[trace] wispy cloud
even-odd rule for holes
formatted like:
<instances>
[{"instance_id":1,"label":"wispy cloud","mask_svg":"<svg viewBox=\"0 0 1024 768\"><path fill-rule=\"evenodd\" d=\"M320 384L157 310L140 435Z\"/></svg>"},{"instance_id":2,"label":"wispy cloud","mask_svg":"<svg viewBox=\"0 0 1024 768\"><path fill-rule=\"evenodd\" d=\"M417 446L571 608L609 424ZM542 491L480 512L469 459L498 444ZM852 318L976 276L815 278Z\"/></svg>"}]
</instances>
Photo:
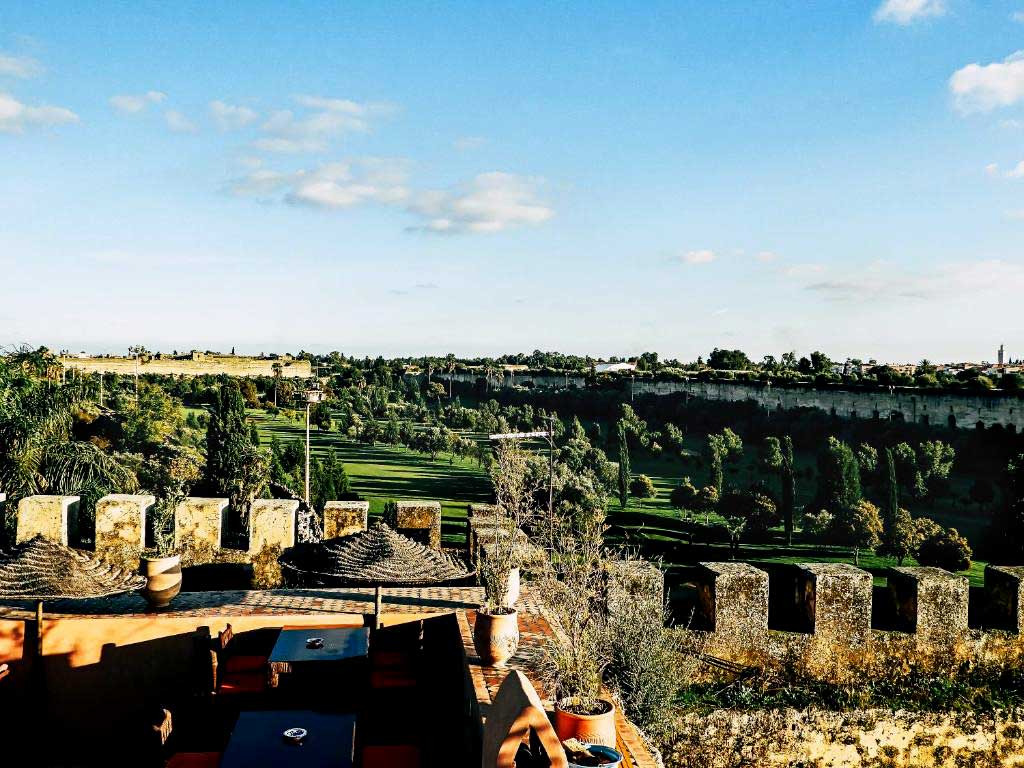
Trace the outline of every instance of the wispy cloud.
<instances>
[{"instance_id":1,"label":"wispy cloud","mask_svg":"<svg viewBox=\"0 0 1024 768\"><path fill-rule=\"evenodd\" d=\"M690 250L681 255L680 259L684 264L695 265L707 264L715 261L718 257L715 251L708 249Z\"/></svg>"},{"instance_id":2,"label":"wispy cloud","mask_svg":"<svg viewBox=\"0 0 1024 768\"><path fill-rule=\"evenodd\" d=\"M198 127L182 113L176 110L167 110L164 114L165 121L168 127L172 132L179 133L191 133L193 134L198 132Z\"/></svg>"},{"instance_id":3,"label":"wispy cloud","mask_svg":"<svg viewBox=\"0 0 1024 768\"><path fill-rule=\"evenodd\" d=\"M892 23L902 26L906 26L926 18L943 16L948 12L944 0L885 0L877 9L874 14L874 20L879 23Z\"/></svg>"},{"instance_id":4,"label":"wispy cloud","mask_svg":"<svg viewBox=\"0 0 1024 768\"><path fill-rule=\"evenodd\" d=\"M1001 171L999 164L992 163L985 167L988 175L995 178L1016 179L1020 179L1024 178L1024 161L1021 161L1013 167L1005 171Z\"/></svg>"},{"instance_id":5,"label":"wispy cloud","mask_svg":"<svg viewBox=\"0 0 1024 768\"><path fill-rule=\"evenodd\" d=\"M1012 54L1002 61L983 65L972 63L956 71L950 78L949 85L956 109L962 113L988 112L997 108L1010 106L1024 100L1024 49Z\"/></svg>"},{"instance_id":6,"label":"wispy cloud","mask_svg":"<svg viewBox=\"0 0 1024 768\"><path fill-rule=\"evenodd\" d=\"M302 170L288 173L260 169L227 184L227 191L232 194L330 209L344 209L367 203L395 204L404 202L409 197L407 164L405 160L382 158L364 158L328 164L313 170Z\"/></svg>"},{"instance_id":7,"label":"wispy cloud","mask_svg":"<svg viewBox=\"0 0 1024 768\"><path fill-rule=\"evenodd\" d=\"M0 53L0 77L12 77L20 79L30 79L41 75L45 70L41 63L31 57Z\"/></svg>"},{"instance_id":8,"label":"wispy cloud","mask_svg":"<svg viewBox=\"0 0 1024 768\"><path fill-rule=\"evenodd\" d=\"M761 251L756 255L756 259L760 262L765 263L770 263L774 262L778 260L778 255L771 251Z\"/></svg>"},{"instance_id":9,"label":"wispy cloud","mask_svg":"<svg viewBox=\"0 0 1024 768\"><path fill-rule=\"evenodd\" d=\"M1011 20L1018 23L1024 23L1024 11L1016 11L1011 16Z\"/></svg>"},{"instance_id":10,"label":"wispy cloud","mask_svg":"<svg viewBox=\"0 0 1024 768\"><path fill-rule=\"evenodd\" d=\"M498 172L482 174L450 191L413 191L409 183L409 161L395 158L361 158L323 165L317 169L282 172L259 168L226 184L225 190L232 195L327 209L346 209L366 204L374 204L401 209L420 218L423 223L407 228L411 231L451 234L499 232L517 227L542 224L554 215L553 209L540 200L538 192L541 180Z\"/></svg>"},{"instance_id":11,"label":"wispy cloud","mask_svg":"<svg viewBox=\"0 0 1024 768\"><path fill-rule=\"evenodd\" d=\"M209 111L217 127L222 131L238 130L249 125L258 119L258 112L246 106L232 104L219 100L209 102Z\"/></svg>"},{"instance_id":12,"label":"wispy cloud","mask_svg":"<svg viewBox=\"0 0 1024 768\"><path fill-rule=\"evenodd\" d=\"M785 266L781 268L780 272L783 276L791 278L805 278L823 273L826 269L822 264L814 263L800 263Z\"/></svg>"},{"instance_id":13,"label":"wispy cloud","mask_svg":"<svg viewBox=\"0 0 1024 768\"><path fill-rule=\"evenodd\" d=\"M0 132L15 134L23 133L27 128L53 126L80 122L77 114L67 108L46 105L36 106L26 105L8 94L0 92Z\"/></svg>"},{"instance_id":14,"label":"wispy cloud","mask_svg":"<svg viewBox=\"0 0 1024 768\"><path fill-rule=\"evenodd\" d=\"M349 100L314 96L295 96L294 101L305 110L300 116L291 110L279 110L272 113L261 128L265 136L252 143L255 148L265 151L283 153L317 153L326 151L332 142L349 133L361 133L369 131L373 119L387 115L395 111L392 105L377 103L364 104Z\"/></svg>"},{"instance_id":15,"label":"wispy cloud","mask_svg":"<svg viewBox=\"0 0 1024 768\"><path fill-rule=\"evenodd\" d=\"M877 265L844 278L817 282L806 285L804 289L832 302L888 302L913 300L928 301L961 299L985 295L989 296L1018 295L1024 290L1024 266L996 259L982 261L945 264L924 272L897 270L887 265Z\"/></svg>"},{"instance_id":16,"label":"wispy cloud","mask_svg":"<svg viewBox=\"0 0 1024 768\"><path fill-rule=\"evenodd\" d=\"M159 91L152 90L142 94L122 94L113 96L109 100L109 104L117 111L123 114L137 114L147 109L150 105L162 103L166 98L166 94Z\"/></svg>"},{"instance_id":17,"label":"wispy cloud","mask_svg":"<svg viewBox=\"0 0 1024 768\"><path fill-rule=\"evenodd\" d=\"M540 199L540 189L543 185L542 179L501 172L491 172L478 175L468 182L450 191L428 191L417 194L408 209L422 218L425 223L409 229L441 234L470 233L493 233L523 226L535 226L545 223L554 216L554 209Z\"/></svg>"}]
</instances>

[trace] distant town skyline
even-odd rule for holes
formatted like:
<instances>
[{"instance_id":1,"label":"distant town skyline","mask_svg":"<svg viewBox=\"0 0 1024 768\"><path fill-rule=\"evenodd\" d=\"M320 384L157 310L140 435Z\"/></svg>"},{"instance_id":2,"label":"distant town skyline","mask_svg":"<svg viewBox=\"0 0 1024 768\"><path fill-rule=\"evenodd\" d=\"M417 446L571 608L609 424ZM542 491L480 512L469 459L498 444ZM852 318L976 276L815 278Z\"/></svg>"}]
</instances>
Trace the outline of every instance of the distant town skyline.
<instances>
[{"instance_id":1,"label":"distant town skyline","mask_svg":"<svg viewBox=\"0 0 1024 768\"><path fill-rule=\"evenodd\" d=\"M1015 355L1024 273L1024 0L889 0L620 4L330 3L318 0L226 4L43 0L0 6L0 342L117 353L138 342L162 351L191 346L248 352L338 349L355 355L490 355L538 349L623 357L650 350L690 361L715 346L742 349L754 359L791 350L893 361L994 360L1000 341Z\"/></svg>"}]
</instances>

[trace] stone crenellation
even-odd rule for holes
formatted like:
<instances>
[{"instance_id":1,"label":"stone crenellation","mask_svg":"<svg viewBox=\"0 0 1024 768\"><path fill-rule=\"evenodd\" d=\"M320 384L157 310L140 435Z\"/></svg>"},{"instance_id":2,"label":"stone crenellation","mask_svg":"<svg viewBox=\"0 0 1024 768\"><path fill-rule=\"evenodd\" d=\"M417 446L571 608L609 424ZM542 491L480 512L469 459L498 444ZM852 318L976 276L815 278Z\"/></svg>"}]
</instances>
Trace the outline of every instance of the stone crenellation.
<instances>
[{"instance_id":1,"label":"stone crenellation","mask_svg":"<svg viewBox=\"0 0 1024 768\"><path fill-rule=\"evenodd\" d=\"M813 563L794 566L795 578L771 580L767 571L742 562L701 563L696 576L696 609L687 627L676 631L682 648L743 665L772 667L798 666L811 675L837 680L866 669L880 669L891 660L930 664L997 658L1024 659L1024 638L1021 634L1024 614L1024 567L990 566L985 571L984 599L971 601L968 578L932 567L890 568L887 587L878 599L891 602L893 619L886 619L884 611L874 611L873 574L847 564ZM789 605L796 618L783 629L768 625L772 606ZM783 590L772 601L771 588Z\"/></svg>"},{"instance_id":2,"label":"stone crenellation","mask_svg":"<svg viewBox=\"0 0 1024 768\"><path fill-rule=\"evenodd\" d=\"M62 356L59 361L65 368L86 373L114 373L127 376L150 374L184 376L223 375L254 377L311 378L312 370L309 360L295 359L289 356L273 357L251 357L200 353L196 352L188 355L143 356L137 362L135 357L98 356L90 357Z\"/></svg>"},{"instance_id":3,"label":"stone crenellation","mask_svg":"<svg viewBox=\"0 0 1024 768\"><path fill-rule=\"evenodd\" d=\"M760 382L710 381L661 381L639 378L634 381L627 379L618 380L623 387L637 395L684 395L695 398L733 402L751 401L768 411L810 408L823 411L840 418L895 420L934 426L972 429L980 424L986 427L1001 425L1024 433L1024 397L1014 393L1000 392L987 393L932 391L909 387L894 387L887 389L845 389L839 386L820 388L811 384L779 386ZM525 371L504 378L492 385L505 388L519 385L558 389L587 387L587 378L577 375L535 374ZM464 383L475 383L482 376L472 373L454 373L453 380ZM606 379L609 385L614 387L616 379Z\"/></svg>"}]
</instances>

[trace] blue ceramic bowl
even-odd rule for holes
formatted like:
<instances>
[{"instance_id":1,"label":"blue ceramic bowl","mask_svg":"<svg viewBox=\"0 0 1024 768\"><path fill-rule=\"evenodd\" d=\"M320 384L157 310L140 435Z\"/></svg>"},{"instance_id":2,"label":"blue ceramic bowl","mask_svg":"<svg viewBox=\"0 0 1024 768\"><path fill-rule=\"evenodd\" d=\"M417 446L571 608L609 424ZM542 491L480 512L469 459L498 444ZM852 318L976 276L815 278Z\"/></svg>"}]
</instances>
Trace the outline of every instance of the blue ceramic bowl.
<instances>
[{"instance_id":1,"label":"blue ceramic bowl","mask_svg":"<svg viewBox=\"0 0 1024 768\"><path fill-rule=\"evenodd\" d=\"M620 768L624 757L616 750L606 746L591 744L585 744L588 750L594 754L611 759L611 761L605 764L600 768ZM570 761L568 764L571 768L581 768L578 765Z\"/></svg>"}]
</instances>

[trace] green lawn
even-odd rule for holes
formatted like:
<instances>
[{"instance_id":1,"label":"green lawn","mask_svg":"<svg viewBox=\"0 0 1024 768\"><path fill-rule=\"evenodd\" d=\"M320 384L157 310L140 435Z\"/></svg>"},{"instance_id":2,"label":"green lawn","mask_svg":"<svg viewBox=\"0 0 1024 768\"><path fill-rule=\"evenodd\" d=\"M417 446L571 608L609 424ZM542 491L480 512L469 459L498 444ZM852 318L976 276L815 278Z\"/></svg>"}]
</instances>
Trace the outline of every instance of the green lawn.
<instances>
[{"instance_id":1,"label":"green lawn","mask_svg":"<svg viewBox=\"0 0 1024 768\"><path fill-rule=\"evenodd\" d=\"M446 454L434 460L407 449L382 445L370 446L352 441L333 431L321 432L314 427L311 431L311 450L314 456L324 456L328 450L333 448L344 465L353 489L369 502L371 515L381 515L387 501L406 499L432 500L441 502L443 533L446 543L464 544L464 523L467 505L474 502L485 503L490 499L490 482L483 470L474 462L457 458L451 462ZM304 422L291 421L282 416L270 417L261 411L252 411L249 415L257 424L262 444L267 445L275 434L281 443L305 439Z\"/></svg>"}]
</instances>

